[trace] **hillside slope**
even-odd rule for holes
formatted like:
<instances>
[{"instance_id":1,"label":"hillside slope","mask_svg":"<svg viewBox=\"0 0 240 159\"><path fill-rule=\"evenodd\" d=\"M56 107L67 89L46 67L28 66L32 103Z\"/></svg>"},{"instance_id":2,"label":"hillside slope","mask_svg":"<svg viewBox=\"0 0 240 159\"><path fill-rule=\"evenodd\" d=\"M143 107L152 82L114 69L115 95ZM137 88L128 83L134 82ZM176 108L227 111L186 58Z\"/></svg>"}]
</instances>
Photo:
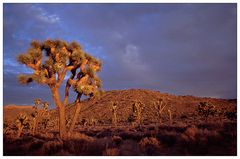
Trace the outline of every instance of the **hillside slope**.
<instances>
[{"instance_id":1,"label":"hillside slope","mask_svg":"<svg viewBox=\"0 0 240 159\"><path fill-rule=\"evenodd\" d=\"M167 109L171 110L174 117L179 118L184 115L189 116L195 115L194 114L197 106L200 102L204 101L209 102L215 105L217 109L234 110L236 107L236 100L219 99L209 98L203 98L191 96L176 96L164 93L161 93L157 91L138 89L132 89L128 90L118 90L108 91L102 96L99 99L85 100L82 105L81 113L80 118L93 118L103 122L108 122L107 123L111 121L111 110L110 106L112 101L118 101L117 114L119 122L126 122L132 110L132 105L135 100L140 100L146 106L143 112L143 116L146 122L147 121L153 122L157 120L156 112L154 108L153 102L160 98L161 98L168 103L164 112L163 113L164 117L162 118L167 118ZM69 117L73 114L74 110L74 105L67 106L67 113Z\"/></svg>"},{"instance_id":2,"label":"hillside slope","mask_svg":"<svg viewBox=\"0 0 240 159\"><path fill-rule=\"evenodd\" d=\"M186 117L192 118L196 115L195 111L198 104L203 101L209 102L215 105L217 109L222 109L230 111L236 109L237 104L236 100L221 99L209 98L203 98L191 96L177 96L164 93L160 93L159 91L146 90L142 89L132 89L128 90L117 90L107 91L98 99L85 100L82 102L80 115L79 118L79 122L84 118L89 119L93 118L102 123L110 123L111 119L111 101L118 101L117 113L118 121L121 123L126 123L131 113L132 109L132 105L135 100L140 100L145 106L143 113L143 117L146 122L157 122L157 117L156 112L154 108L153 102L160 98L162 98L167 104L165 111L163 113L163 119L167 120L167 109L171 109L174 119L179 119L183 116L188 116ZM25 112L28 114L32 111L31 106L24 107L20 106L4 106L4 120L8 120L12 119L17 116L17 114L21 112ZM66 109L67 119L70 119L74 112L74 104L70 104ZM50 111L52 115L52 119L58 120L54 117L56 117L58 112L54 109Z\"/></svg>"},{"instance_id":3,"label":"hillside slope","mask_svg":"<svg viewBox=\"0 0 240 159\"><path fill-rule=\"evenodd\" d=\"M6 105L8 106L4 106L3 113L4 121L8 122L12 122L15 121L18 115L19 114L24 112L25 113L28 115L30 115L32 112L33 111L32 106L24 106L10 105Z\"/></svg>"}]
</instances>

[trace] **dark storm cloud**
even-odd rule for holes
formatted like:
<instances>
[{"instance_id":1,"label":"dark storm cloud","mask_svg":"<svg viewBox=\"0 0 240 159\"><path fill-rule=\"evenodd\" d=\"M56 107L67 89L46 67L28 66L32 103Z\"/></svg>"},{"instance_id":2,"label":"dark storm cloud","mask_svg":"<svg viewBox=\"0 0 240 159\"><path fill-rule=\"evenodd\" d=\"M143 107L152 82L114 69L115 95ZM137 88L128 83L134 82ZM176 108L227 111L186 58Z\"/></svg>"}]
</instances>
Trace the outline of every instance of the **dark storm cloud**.
<instances>
[{"instance_id":1,"label":"dark storm cloud","mask_svg":"<svg viewBox=\"0 0 240 159\"><path fill-rule=\"evenodd\" d=\"M226 98L236 98L237 73L236 32L236 4L4 4L4 104L12 103L10 101L16 101L20 104L26 103L29 96L33 97L37 96L37 92L49 99L49 93L47 89L43 89L33 84L32 88L24 87L25 95L21 95L23 100L11 99L10 94L19 93L23 87L8 79L15 78L18 72L27 71L27 69L21 70L18 64L14 62L17 54L24 51L28 47L30 40L35 39L43 40L47 38L60 38L70 41L76 40L83 45L84 50L99 58L103 61L103 69L100 75L103 81L105 90L114 89L140 88L153 89L174 94L190 94L200 96L208 96ZM27 93L36 91L33 95ZM14 91L15 87L19 92Z\"/></svg>"}]
</instances>

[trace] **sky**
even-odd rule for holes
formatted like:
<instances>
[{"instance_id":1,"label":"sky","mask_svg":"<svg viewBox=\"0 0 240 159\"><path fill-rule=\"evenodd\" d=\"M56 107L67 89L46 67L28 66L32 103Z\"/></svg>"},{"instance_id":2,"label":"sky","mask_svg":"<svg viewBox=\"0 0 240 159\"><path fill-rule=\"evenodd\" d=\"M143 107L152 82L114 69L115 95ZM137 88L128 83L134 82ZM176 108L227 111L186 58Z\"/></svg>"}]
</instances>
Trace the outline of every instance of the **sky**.
<instances>
[{"instance_id":1,"label":"sky","mask_svg":"<svg viewBox=\"0 0 240 159\"><path fill-rule=\"evenodd\" d=\"M17 81L17 75L21 73L31 73L31 70L16 61L16 57L28 49L31 40L62 39L69 42L76 41L82 46L85 51L98 58L103 62L102 70L99 75L103 82L103 90L112 90L137 88L154 90L175 95L191 95L203 97L226 98L237 98L237 4L231 4L114 4L11 4L3 3L3 104L29 105L33 105L34 98L40 98L44 101L48 101L52 107L53 103L49 87L32 83L26 86L20 85ZM76 94L72 92L70 100L72 102ZM64 91L62 86L59 94L63 95Z\"/></svg>"}]
</instances>

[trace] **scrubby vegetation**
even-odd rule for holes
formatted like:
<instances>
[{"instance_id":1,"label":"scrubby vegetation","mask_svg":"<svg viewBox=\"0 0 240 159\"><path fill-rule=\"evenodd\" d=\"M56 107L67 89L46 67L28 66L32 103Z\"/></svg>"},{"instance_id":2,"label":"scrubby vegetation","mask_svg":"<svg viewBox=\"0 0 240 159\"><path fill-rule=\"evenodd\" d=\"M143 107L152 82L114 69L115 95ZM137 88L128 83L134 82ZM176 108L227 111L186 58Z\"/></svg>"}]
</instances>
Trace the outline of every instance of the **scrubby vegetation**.
<instances>
[{"instance_id":1,"label":"scrubby vegetation","mask_svg":"<svg viewBox=\"0 0 240 159\"><path fill-rule=\"evenodd\" d=\"M151 125L144 125L140 127L128 126L120 126L113 128L110 126L98 126L78 129L78 132L73 133L70 138L61 139L54 131L44 132L43 131L39 132L34 135L24 134L21 138L17 138L12 135L4 135L4 155L172 155L231 155L236 155L236 147L237 143L236 138L236 125L230 122L227 122L223 124L215 123L211 123L192 125L185 125L180 126L174 125L170 127L163 125L159 126Z\"/></svg>"},{"instance_id":2,"label":"scrubby vegetation","mask_svg":"<svg viewBox=\"0 0 240 159\"><path fill-rule=\"evenodd\" d=\"M112 91L107 92L98 99L85 100L82 104L81 116L77 119L75 131L65 138L60 137L58 131L58 121L56 117L58 110L47 110L48 104L44 102L38 105L38 112L45 111L50 115L46 127L44 123L45 117L38 118L39 124L36 125L36 130L34 134L30 131L31 126L27 123L32 121L31 112L26 113L27 120L23 117L19 118L21 122L19 129L15 122L17 117L13 120L9 120L5 112L6 119L4 123L4 155L112 155L190 155L236 155L237 147L236 101L230 101L221 99L201 98L187 96L185 97L177 97L157 92L142 90ZM158 108L154 103L149 101L157 101L160 99L167 103L161 114L161 122L159 122L159 117L157 113ZM66 106L66 114L69 115L74 111L74 104ZM36 112L36 107L29 108L32 112ZM204 110L207 114L212 111L216 114L204 115ZM131 116L133 117L131 123L129 119ZM210 104L215 106L209 106Z\"/></svg>"}]
</instances>

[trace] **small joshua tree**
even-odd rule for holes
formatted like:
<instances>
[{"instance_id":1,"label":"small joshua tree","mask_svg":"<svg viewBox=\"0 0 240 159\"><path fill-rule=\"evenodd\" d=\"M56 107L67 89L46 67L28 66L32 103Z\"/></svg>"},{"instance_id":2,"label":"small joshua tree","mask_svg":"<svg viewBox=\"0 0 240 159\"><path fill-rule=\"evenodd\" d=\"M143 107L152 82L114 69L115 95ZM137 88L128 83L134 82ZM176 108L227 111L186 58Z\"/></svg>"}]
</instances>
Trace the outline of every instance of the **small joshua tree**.
<instances>
[{"instance_id":1,"label":"small joshua tree","mask_svg":"<svg viewBox=\"0 0 240 159\"><path fill-rule=\"evenodd\" d=\"M92 98L91 97L101 94L101 81L98 77L96 73L101 70L101 62L97 59L85 52L83 50L80 45L76 42L69 43L62 40L47 40L43 42L36 41L32 41L31 46L27 51L28 52L22 54L17 57L18 62L25 65L34 71L32 74L26 75L19 75L18 79L21 84L27 84L34 81L39 84L43 85L47 85L51 91L52 97L54 101L56 107L59 112L59 129L60 137L63 138L66 134L66 119L65 108L68 104L69 91L72 86L75 92L76 92L75 109L74 115L72 115L71 126L70 124L69 133L73 130L79 114L81 105L81 100L82 95ZM64 100L62 100L59 93L59 90L68 72L70 73L70 77L66 80Z\"/></svg>"},{"instance_id":2,"label":"small joshua tree","mask_svg":"<svg viewBox=\"0 0 240 159\"><path fill-rule=\"evenodd\" d=\"M43 103L43 108L44 112L47 112L48 110L49 105L48 102L43 102L42 105Z\"/></svg>"},{"instance_id":3,"label":"small joshua tree","mask_svg":"<svg viewBox=\"0 0 240 159\"><path fill-rule=\"evenodd\" d=\"M116 116L118 102L113 102L111 103L112 117L112 123L115 127L117 124L117 114Z\"/></svg>"},{"instance_id":4,"label":"small joshua tree","mask_svg":"<svg viewBox=\"0 0 240 159\"><path fill-rule=\"evenodd\" d=\"M170 108L168 109L169 119L169 125L172 125L173 122L172 117L172 112Z\"/></svg>"},{"instance_id":5,"label":"small joshua tree","mask_svg":"<svg viewBox=\"0 0 240 159\"><path fill-rule=\"evenodd\" d=\"M8 122L4 121L3 124L3 134L8 134L10 131L11 130L10 125Z\"/></svg>"},{"instance_id":6,"label":"small joshua tree","mask_svg":"<svg viewBox=\"0 0 240 159\"><path fill-rule=\"evenodd\" d=\"M161 125L162 122L162 113L167 104L168 103L164 103L163 100L164 99L159 98L161 99L159 99L153 103L154 105L155 111L157 112L158 120Z\"/></svg>"},{"instance_id":7,"label":"small joshua tree","mask_svg":"<svg viewBox=\"0 0 240 159\"><path fill-rule=\"evenodd\" d=\"M198 106L197 111L199 115L204 117L206 121L208 117L210 115L214 116L217 111L216 110L214 105L210 103L206 102L200 102Z\"/></svg>"},{"instance_id":8,"label":"small joshua tree","mask_svg":"<svg viewBox=\"0 0 240 159\"><path fill-rule=\"evenodd\" d=\"M42 126L43 124L45 129L50 119L50 115L48 111L48 106L50 105L46 102L42 102L40 99L36 98L34 101L35 106L33 107L34 111L31 115L32 119L32 122L30 126L31 126L32 134L34 135L37 129L39 121L40 121L41 124L42 122ZM42 109L38 107L42 104Z\"/></svg>"},{"instance_id":9,"label":"small joshua tree","mask_svg":"<svg viewBox=\"0 0 240 159\"><path fill-rule=\"evenodd\" d=\"M48 106L49 106L48 102L43 102L42 104L43 110L41 114L42 122L42 123L44 127L45 130L50 120L50 115L48 111Z\"/></svg>"},{"instance_id":10,"label":"small joshua tree","mask_svg":"<svg viewBox=\"0 0 240 159\"><path fill-rule=\"evenodd\" d=\"M20 137L24 128L24 127L28 126L29 122L29 120L27 116L25 115L27 114L19 114L17 118L15 123L18 130L17 137Z\"/></svg>"},{"instance_id":11,"label":"small joshua tree","mask_svg":"<svg viewBox=\"0 0 240 159\"><path fill-rule=\"evenodd\" d=\"M92 126L96 126L97 122L97 120L95 118L91 117L90 120L90 125Z\"/></svg>"},{"instance_id":12,"label":"small joshua tree","mask_svg":"<svg viewBox=\"0 0 240 159\"><path fill-rule=\"evenodd\" d=\"M142 112L144 107L144 105L141 101L138 100L134 101L134 102L132 106L132 111L133 115L132 113L133 119L134 120L132 121L137 122L137 124L141 125L143 120L142 116Z\"/></svg>"},{"instance_id":13,"label":"small joshua tree","mask_svg":"<svg viewBox=\"0 0 240 159\"><path fill-rule=\"evenodd\" d=\"M33 108L34 110L32 114L31 113L32 121L31 127L32 133L34 136L38 123L39 109L39 107L40 103L41 105L41 100L37 98L35 99L34 100L34 104L35 104Z\"/></svg>"}]
</instances>

